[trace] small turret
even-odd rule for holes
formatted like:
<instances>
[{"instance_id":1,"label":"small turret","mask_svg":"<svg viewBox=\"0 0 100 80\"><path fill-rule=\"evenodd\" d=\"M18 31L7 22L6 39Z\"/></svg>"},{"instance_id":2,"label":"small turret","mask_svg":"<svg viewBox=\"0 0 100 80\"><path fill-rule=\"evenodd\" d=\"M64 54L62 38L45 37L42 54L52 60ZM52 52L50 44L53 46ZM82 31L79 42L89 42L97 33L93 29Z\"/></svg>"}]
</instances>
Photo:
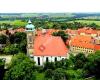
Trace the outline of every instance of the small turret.
<instances>
[{"instance_id":1,"label":"small turret","mask_svg":"<svg viewBox=\"0 0 100 80\"><path fill-rule=\"evenodd\" d=\"M34 31L35 29L35 27L29 19L27 26L26 24L26 31Z\"/></svg>"}]
</instances>

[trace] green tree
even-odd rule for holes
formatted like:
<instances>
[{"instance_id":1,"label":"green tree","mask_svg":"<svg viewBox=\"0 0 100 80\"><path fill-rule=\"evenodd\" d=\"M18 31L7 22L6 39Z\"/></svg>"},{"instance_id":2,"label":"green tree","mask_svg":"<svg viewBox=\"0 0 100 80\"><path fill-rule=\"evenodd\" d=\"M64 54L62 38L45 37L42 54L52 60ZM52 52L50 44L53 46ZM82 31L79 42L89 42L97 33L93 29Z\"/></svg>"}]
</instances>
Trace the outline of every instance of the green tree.
<instances>
[{"instance_id":1,"label":"green tree","mask_svg":"<svg viewBox=\"0 0 100 80\"><path fill-rule=\"evenodd\" d=\"M68 38L68 34L67 34L63 31L59 31L57 32L53 32L53 34L51 35L56 36L61 36L61 37L65 43Z\"/></svg>"},{"instance_id":2,"label":"green tree","mask_svg":"<svg viewBox=\"0 0 100 80\"><path fill-rule=\"evenodd\" d=\"M58 68L62 68L66 70L69 68L70 64L70 63L69 59L63 59L60 61L56 61L55 63L55 67Z\"/></svg>"},{"instance_id":3,"label":"green tree","mask_svg":"<svg viewBox=\"0 0 100 80\"><path fill-rule=\"evenodd\" d=\"M26 48L27 42L26 37L26 33L22 32L17 32L14 34L10 35L10 40L11 44L15 44L17 48L20 52L26 53Z\"/></svg>"},{"instance_id":4,"label":"green tree","mask_svg":"<svg viewBox=\"0 0 100 80\"><path fill-rule=\"evenodd\" d=\"M60 68L64 65L62 63L64 62L60 61L55 61L55 66L56 68Z\"/></svg>"},{"instance_id":5,"label":"green tree","mask_svg":"<svg viewBox=\"0 0 100 80\"><path fill-rule=\"evenodd\" d=\"M63 23L61 26L62 31L63 30L66 30L67 29L67 25Z\"/></svg>"},{"instance_id":6,"label":"green tree","mask_svg":"<svg viewBox=\"0 0 100 80\"><path fill-rule=\"evenodd\" d=\"M68 70L66 71L67 79L70 80L84 80L83 75L83 71L81 69L75 70L70 69L72 70Z\"/></svg>"},{"instance_id":7,"label":"green tree","mask_svg":"<svg viewBox=\"0 0 100 80\"><path fill-rule=\"evenodd\" d=\"M75 69L83 68L85 63L86 63L87 59L83 53L80 53L75 56L75 61L74 65Z\"/></svg>"},{"instance_id":8,"label":"green tree","mask_svg":"<svg viewBox=\"0 0 100 80\"><path fill-rule=\"evenodd\" d=\"M59 23L54 23L52 27L54 29L60 29L61 28Z\"/></svg>"},{"instance_id":9,"label":"green tree","mask_svg":"<svg viewBox=\"0 0 100 80\"><path fill-rule=\"evenodd\" d=\"M26 33L22 32L16 32L16 33L11 35L10 37L10 41L11 43L15 43L19 44L24 40L26 40Z\"/></svg>"},{"instance_id":10,"label":"green tree","mask_svg":"<svg viewBox=\"0 0 100 80\"><path fill-rule=\"evenodd\" d=\"M95 29L95 28L99 26L94 23L92 23L89 25L90 27Z\"/></svg>"},{"instance_id":11,"label":"green tree","mask_svg":"<svg viewBox=\"0 0 100 80\"><path fill-rule=\"evenodd\" d=\"M52 79L53 75L53 70L51 69L47 69L45 72L45 78L50 79Z\"/></svg>"},{"instance_id":12,"label":"green tree","mask_svg":"<svg viewBox=\"0 0 100 80\"><path fill-rule=\"evenodd\" d=\"M59 68L55 70L54 69L53 79L56 80L67 80L67 78L65 70L61 69L63 68Z\"/></svg>"},{"instance_id":13,"label":"green tree","mask_svg":"<svg viewBox=\"0 0 100 80\"><path fill-rule=\"evenodd\" d=\"M75 56L71 53L68 53L70 54L69 59L65 59L64 64L66 69L74 69L75 60Z\"/></svg>"},{"instance_id":14,"label":"green tree","mask_svg":"<svg viewBox=\"0 0 100 80\"><path fill-rule=\"evenodd\" d=\"M27 53L26 46L27 46L27 42L28 41L24 40L19 44L17 46L20 52Z\"/></svg>"},{"instance_id":15,"label":"green tree","mask_svg":"<svg viewBox=\"0 0 100 80\"><path fill-rule=\"evenodd\" d=\"M19 51L19 50L16 46L16 44L9 44L11 45L7 45L3 50L3 53L8 54L12 54L13 55L18 53Z\"/></svg>"},{"instance_id":16,"label":"green tree","mask_svg":"<svg viewBox=\"0 0 100 80\"><path fill-rule=\"evenodd\" d=\"M98 79L100 79L100 51L96 51L98 52L95 52L95 54L90 54L87 58L88 60L84 67L84 68L86 72L87 75L88 73L88 76L94 76Z\"/></svg>"},{"instance_id":17,"label":"green tree","mask_svg":"<svg viewBox=\"0 0 100 80\"><path fill-rule=\"evenodd\" d=\"M4 35L0 35L0 44L6 44L6 40L8 38Z\"/></svg>"},{"instance_id":18,"label":"green tree","mask_svg":"<svg viewBox=\"0 0 100 80\"><path fill-rule=\"evenodd\" d=\"M55 65L54 62L46 62L44 65L44 70L50 69L54 70L55 69Z\"/></svg>"},{"instance_id":19,"label":"green tree","mask_svg":"<svg viewBox=\"0 0 100 80\"><path fill-rule=\"evenodd\" d=\"M5 61L4 63L3 59L0 59L0 80L3 80L4 72L5 72L4 67Z\"/></svg>"},{"instance_id":20,"label":"green tree","mask_svg":"<svg viewBox=\"0 0 100 80\"><path fill-rule=\"evenodd\" d=\"M29 57L22 53L17 53L19 54L15 54L12 58L11 63L10 62L9 67L13 67L15 65L19 64L25 60L27 60L25 61L29 60ZM33 63L34 63L34 62L33 61Z\"/></svg>"},{"instance_id":21,"label":"green tree","mask_svg":"<svg viewBox=\"0 0 100 80\"><path fill-rule=\"evenodd\" d=\"M7 70L4 78L4 80L36 80L35 69L34 64L35 63L28 58L28 57L23 54L18 54L17 56L16 54L12 60L11 64L8 71ZM16 63L15 64L15 62L16 62Z\"/></svg>"}]
</instances>

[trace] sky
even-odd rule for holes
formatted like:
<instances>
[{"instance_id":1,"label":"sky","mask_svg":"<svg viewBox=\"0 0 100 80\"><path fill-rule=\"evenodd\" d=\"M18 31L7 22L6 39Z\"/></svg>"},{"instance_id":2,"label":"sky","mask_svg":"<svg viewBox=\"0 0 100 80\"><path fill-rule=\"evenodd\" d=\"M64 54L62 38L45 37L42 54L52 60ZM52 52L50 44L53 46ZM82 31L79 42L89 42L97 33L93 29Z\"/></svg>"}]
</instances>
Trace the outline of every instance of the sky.
<instances>
[{"instance_id":1,"label":"sky","mask_svg":"<svg viewBox=\"0 0 100 80\"><path fill-rule=\"evenodd\" d=\"M61 12L59 13L68 12L72 13L75 12L100 12L100 0L0 0L0 13L48 13L48 12L53 13L57 13Z\"/></svg>"}]
</instances>

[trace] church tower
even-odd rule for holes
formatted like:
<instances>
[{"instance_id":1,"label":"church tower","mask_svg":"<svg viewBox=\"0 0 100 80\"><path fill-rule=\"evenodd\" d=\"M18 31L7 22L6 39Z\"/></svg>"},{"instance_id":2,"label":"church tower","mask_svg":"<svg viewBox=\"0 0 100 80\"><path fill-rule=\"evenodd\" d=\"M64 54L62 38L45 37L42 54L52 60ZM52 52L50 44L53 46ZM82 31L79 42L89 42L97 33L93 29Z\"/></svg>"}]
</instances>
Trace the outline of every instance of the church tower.
<instances>
[{"instance_id":1,"label":"church tower","mask_svg":"<svg viewBox=\"0 0 100 80\"><path fill-rule=\"evenodd\" d=\"M29 56L33 56L34 54L34 45L33 47L34 43L35 33L35 26L31 24L33 23L29 20L27 25L26 26L26 31L25 29L27 36L27 55Z\"/></svg>"}]
</instances>

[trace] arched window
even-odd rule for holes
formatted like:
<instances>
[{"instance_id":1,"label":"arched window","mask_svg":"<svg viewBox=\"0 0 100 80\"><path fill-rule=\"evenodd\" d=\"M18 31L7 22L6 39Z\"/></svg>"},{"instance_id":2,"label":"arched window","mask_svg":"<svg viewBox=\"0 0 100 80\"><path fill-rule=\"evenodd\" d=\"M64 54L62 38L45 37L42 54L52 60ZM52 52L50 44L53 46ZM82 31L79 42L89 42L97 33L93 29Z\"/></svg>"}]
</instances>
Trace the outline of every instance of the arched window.
<instances>
[{"instance_id":1,"label":"arched window","mask_svg":"<svg viewBox=\"0 0 100 80\"><path fill-rule=\"evenodd\" d=\"M55 63L57 61L57 57L55 57Z\"/></svg>"},{"instance_id":2,"label":"arched window","mask_svg":"<svg viewBox=\"0 0 100 80\"><path fill-rule=\"evenodd\" d=\"M38 65L40 65L40 57L38 57Z\"/></svg>"},{"instance_id":3,"label":"arched window","mask_svg":"<svg viewBox=\"0 0 100 80\"><path fill-rule=\"evenodd\" d=\"M49 62L48 57L46 57L46 62Z\"/></svg>"},{"instance_id":4,"label":"arched window","mask_svg":"<svg viewBox=\"0 0 100 80\"><path fill-rule=\"evenodd\" d=\"M29 38L29 43L32 43L32 36L27 37Z\"/></svg>"}]
</instances>

